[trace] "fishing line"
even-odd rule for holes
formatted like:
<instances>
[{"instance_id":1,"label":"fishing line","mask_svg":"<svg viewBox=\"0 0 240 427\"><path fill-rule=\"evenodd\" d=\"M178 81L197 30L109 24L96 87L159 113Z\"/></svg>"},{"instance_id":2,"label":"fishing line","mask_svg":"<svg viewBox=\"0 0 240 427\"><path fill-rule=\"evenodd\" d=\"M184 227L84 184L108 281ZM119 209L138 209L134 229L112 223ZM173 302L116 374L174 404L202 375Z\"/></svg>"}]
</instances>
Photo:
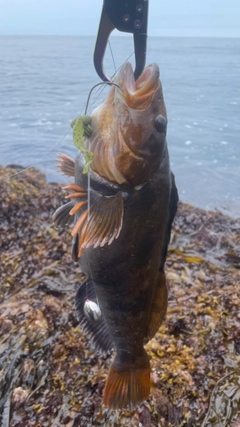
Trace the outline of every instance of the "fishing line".
<instances>
[{"instance_id":1,"label":"fishing line","mask_svg":"<svg viewBox=\"0 0 240 427\"><path fill-rule=\"evenodd\" d=\"M109 39L108 42L108 43L112 59L115 71L114 76L116 74L117 70L116 69L116 65L112 49L111 44Z\"/></svg>"},{"instance_id":2,"label":"fishing line","mask_svg":"<svg viewBox=\"0 0 240 427\"><path fill-rule=\"evenodd\" d=\"M117 87L120 91L122 91L121 87L115 83L106 81L105 82L101 82L93 86L90 91L87 100L85 109L84 114L87 115L87 113L92 93L95 88L102 86L108 85L113 86L113 85ZM131 58L134 53L133 51L131 54L123 63L118 69L116 69L116 65L113 53L111 46L110 41L108 41L109 46L114 66L115 70L115 72L112 76L111 78L115 78L114 77L121 67ZM88 172L88 219L89 221L90 213L90 190L91 186L90 183L90 172ZM96 96L91 106L92 107L93 105L99 97L104 89L104 86L96 95ZM89 151L89 143L88 141L87 148Z\"/></svg>"},{"instance_id":3,"label":"fishing line","mask_svg":"<svg viewBox=\"0 0 240 427\"><path fill-rule=\"evenodd\" d=\"M84 112L85 115L87 115L88 108L92 93L96 87L108 85L111 86L116 86L122 93L122 90L120 86L113 82L109 82L105 81L107 82L101 82L93 86L90 91L88 96ZM87 199L88 205L87 203L88 215L87 219L89 222L90 216L90 194L91 184L90 179L91 181L90 174L90 169L88 172L88 185L87 192L88 196ZM89 150L89 141L88 139L87 146L88 152ZM113 56L111 47L110 42L109 43L111 53ZM116 68L114 58L113 59L115 70L116 70ZM101 96L100 95L100 93L99 93L97 97ZM116 74L117 71L115 71Z\"/></svg>"},{"instance_id":4,"label":"fishing line","mask_svg":"<svg viewBox=\"0 0 240 427\"><path fill-rule=\"evenodd\" d=\"M121 92L123 92L120 86L117 84L113 82L109 82L108 81L104 82L101 82L93 86L90 91L88 96L86 105L84 113L86 116L88 108L90 99L91 97L91 95L94 89L99 86L102 85L116 86Z\"/></svg>"},{"instance_id":5,"label":"fishing line","mask_svg":"<svg viewBox=\"0 0 240 427\"><path fill-rule=\"evenodd\" d=\"M101 82L93 86L90 91L88 96L84 113L87 115L88 108L92 93L95 88L106 85L115 86L122 92L122 90L120 86L113 82L109 82L105 81L107 82ZM115 72L111 78L115 78L114 77L118 71L131 57L134 53L134 52L130 55L118 69L116 69L116 65L111 46L110 41L108 41L109 46L114 66L115 70ZM87 203L88 209L88 215L87 219L89 222L90 216L90 195L91 185L90 170L88 173L88 186L87 190L88 196L88 205ZM103 87L96 96L96 97L93 102L97 102L96 101L99 97L104 89L104 87ZM87 144L87 148L89 151L89 140Z\"/></svg>"},{"instance_id":6,"label":"fishing line","mask_svg":"<svg viewBox=\"0 0 240 427\"><path fill-rule=\"evenodd\" d=\"M62 143L62 142L68 134L70 132L71 128L70 128L60 140L39 160L32 164L31 166L27 167L20 171L14 174L8 175L10 176L0 178L0 181L9 179L17 176L34 167L43 161L47 155L48 155L56 149L58 145Z\"/></svg>"},{"instance_id":7,"label":"fishing line","mask_svg":"<svg viewBox=\"0 0 240 427\"><path fill-rule=\"evenodd\" d=\"M134 52L132 52L123 63L119 66L115 72L111 77L111 79L113 79L117 73L122 67L134 54ZM93 107L95 102L96 102L103 91L104 90L104 86L103 88L99 88L96 92L96 96L93 101L93 104L91 104L91 108Z\"/></svg>"},{"instance_id":8,"label":"fishing line","mask_svg":"<svg viewBox=\"0 0 240 427\"><path fill-rule=\"evenodd\" d=\"M100 82L92 87L89 93L87 100L85 109L84 114L87 115L88 108L90 100L93 90L97 87L101 85L103 85L116 86L122 93L122 90L120 86L113 82ZM89 222L90 216L90 196L91 184L90 179L91 181L90 174L90 170L89 168L88 175L88 183L87 193L88 195L87 200L87 204L88 214L87 219ZM88 152L90 147L89 140L89 138L87 142L87 146Z\"/></svg>"},{"instance_id":9,"label":"fishing line","mask_svg":"<svg viewBox=\"0 0 240 427\"><path fill-rule=\"evenodd\" d=\"M69 133L71 129L70 127L69 129L64 135L42 158L35 162L31 165L25 168L20 171L10 175L6 177L0 177L0 181L7 180L15 177L36 166L42 162L45 158L47 156L55 150L63 141ZM115 72L112 76L111 78L113 78L123 65L133 56L134 52L131 53L131 54ZM97 93L92 105L91 104L91 108L98 99L104 89L104 87L98 91L100 92L98 93ZM110 84L112 82L101 82L93 87L90 92L91 93L94 88L98 86L106 84ZM113 62L114 63L114 67L116 70L116 66L112 50L110 43L109 44ZM87 111L90 98L90 94L88 97L87 104L85 108L85 111ZM81 116L84 110L84 108L80 114L80 116Z\"/></svg>"},{"instance_id":10,"label":"fishing line","mask_svg":"<svg viewBox=\"0 0 240 427\"><path fill-rule=\"evenodd\" d=\"M94 104L101 94L103 92L104 88L104 85L114 85L120 89L122 92L122 89L116 84L112 82L101 82L97 84L90 90L87 101L85 109L85 114L86 116L87 112L92 92L97 86L97 93L95 98L94 99L92 105L91 103L91 108L92 108ZM116 69L116 66L113 54L110 43L109 44L110 48L114 65L116 72L112 75L111 79L115 78L114 77L124 64L133 56L134 52L132 52L118 69ZM90 170L88 173L88 215L87 219L89 222L90 214L90 196L91 184L90 179L91 181L90 174ZM90 257L86 256L86 260L89 268L90 276L93 283L93 276L90 264L89 258ZM88 140L87 148L89 151L89 142ZM86 295L88 292L87 286L86 285ZM98 304L98 300L97 298L97 302ZM103 86L102 88L99 87Z\"/></svg>"}]
</instances>

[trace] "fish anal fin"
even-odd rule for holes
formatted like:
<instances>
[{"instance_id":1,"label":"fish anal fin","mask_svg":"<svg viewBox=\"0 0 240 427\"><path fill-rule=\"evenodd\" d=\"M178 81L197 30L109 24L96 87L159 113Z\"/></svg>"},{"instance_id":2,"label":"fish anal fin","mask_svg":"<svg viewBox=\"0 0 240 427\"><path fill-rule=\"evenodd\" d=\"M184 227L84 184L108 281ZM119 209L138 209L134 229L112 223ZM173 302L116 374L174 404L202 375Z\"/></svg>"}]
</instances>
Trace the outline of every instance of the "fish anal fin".
<instances>
[{"instance_id":1,"label":"fish anal fin","mask_svg":"<svg viewBox=\"0 0 240 427\"><path fill-rule=\"evenodd\" d=\"M84 312L84 305L87 299L94 302L98 304L95 289L94 284L91 280L87 279L80 285L76 294L75 299L75 303L76 313L82 327L89 337L89 333L92 337L92 340L97 350L104 354L110 352L114 347L109 329L103 314L103 312L100 320L96 322L90 321L86 316Z\"/></svg>"},{"instance_id":2,"label":"fish anal fin","mask_svg":"<svg viewBox=\"0 0 240 427\"><path fill-rule=\"evenodd\" d=\"M75 175L75 160L65 154L59 153L58 156L59 158L57 159L58 163L57 167L62 174L67 176L70 177L72 176L73 178Z\"/></svg>"},{"instance_id":3,"label":"fish anal fin","mask_svg":"<svg viewBox=\"0 0 240 427\"><path fill-rule=\"evenodd\" d=\"M156 287L152 305L150 322L149 323L145 340L144 342L147 343L151 339L152 339L158 330L166 314L168 302L168 293L167 289L165 276L164 272L159 272L159 279Z\"/></svg>"},{"instance_id":4,"label":"fish anal fin","mask_svg":"<svg viewBox=\"0 0 240 427\"><path fill-rule=\"evenodd\" d=\"M150 391L150 370L149 361L146 355L141 367L136 362L136 367L132 364L128 366L127 364L121 369L115 365L115 360L110 368L104 391L103 400L103 404L107 407L113 409L124 409L128 408L130 409L148 398Z\"/></svg>"}]
</instances>

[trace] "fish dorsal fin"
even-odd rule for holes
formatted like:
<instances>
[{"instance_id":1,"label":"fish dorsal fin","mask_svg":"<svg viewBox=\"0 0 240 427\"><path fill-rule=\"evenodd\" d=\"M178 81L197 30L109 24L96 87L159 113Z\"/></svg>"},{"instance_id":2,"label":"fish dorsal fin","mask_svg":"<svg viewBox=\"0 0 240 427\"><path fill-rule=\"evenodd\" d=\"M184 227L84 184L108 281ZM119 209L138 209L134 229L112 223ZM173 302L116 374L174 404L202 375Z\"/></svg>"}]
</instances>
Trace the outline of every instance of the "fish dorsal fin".
<instances>
[{"instance_id":1,"label":"fish dorsal fin","mask_svg":"<svg viewBox=\"0 0 240 427\"><path fill-rule=\"evenodd\" d=\"M75 175L75 160L65 154L59 153L58 156L60 158L56 159L58 163L57 168L59 170L57 171L62 173L62 175L65 175L69 177L74 177Z\"/></svg>"},{"instance_id":2,"label":"fish dorsal fin","mask_svg":"<svg viewBox=\"0 0 240 427\"><path fill-rule=\"evenodd\" d=\"M97 303L97 299L94 284L92 280L86 279L79 287L75 297L75 306L78 319L82 328L86 331L87 335L92 334L92 339L95 346L99 351L105 354L112 350L114 346L113 344L111 335L108 326L102 312L101 318L98 322L91 321L87 318L84 312L84 305L87 299L96 303Z\"/></svg>"},{"instance_id":3,"label":"fish dorsal fin","mask_svg":"<svg viewBox=\"0 0 240 427\"><path fill-rule=\"evenodd\" d=\"M151 312L151 317L144 342L146 343L154 337L160 326L166 314L167 309L168 297L165 275L163 272L159 272L159 279L157 283L153 300Z\"/></svg>"}]
</instances>

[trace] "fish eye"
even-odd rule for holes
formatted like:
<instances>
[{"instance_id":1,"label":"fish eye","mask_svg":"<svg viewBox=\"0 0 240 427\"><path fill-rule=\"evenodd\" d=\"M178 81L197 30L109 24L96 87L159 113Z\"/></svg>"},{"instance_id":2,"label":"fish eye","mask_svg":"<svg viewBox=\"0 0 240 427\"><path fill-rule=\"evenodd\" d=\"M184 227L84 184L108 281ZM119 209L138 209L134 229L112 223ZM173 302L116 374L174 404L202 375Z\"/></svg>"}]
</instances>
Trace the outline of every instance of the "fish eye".
<instances>
[{"instance_id":1,"label":"fish eye","mask_svg":"<svg viewBox=\"0 0 240 427\"><path fill-rule=\"evenodd\" d=\"M164 133L162 132L166 133L167 121L165 117L159 114L160 115L157 115L154 121L154 125L156 129L159 133Z\"/></svg>"}]
</instances>

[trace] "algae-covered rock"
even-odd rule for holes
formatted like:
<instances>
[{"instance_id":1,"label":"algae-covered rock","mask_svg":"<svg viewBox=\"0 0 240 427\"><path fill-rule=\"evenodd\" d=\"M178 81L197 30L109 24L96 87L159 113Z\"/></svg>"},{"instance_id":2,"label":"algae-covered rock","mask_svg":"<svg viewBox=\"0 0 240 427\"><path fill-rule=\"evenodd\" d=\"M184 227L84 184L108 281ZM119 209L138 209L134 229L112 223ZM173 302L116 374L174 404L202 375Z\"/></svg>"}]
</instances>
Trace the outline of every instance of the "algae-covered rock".
<instances>
[{"instance_id":1,"label":"algae-covered rock","mask_svg":"<svg viewBox=\"0 0 240 427\"><path fill-rule=\"evenodd\" d=\"M217 212L208 212L180 203L173 230L166 268L169 290L169 305L166 319L154 339L145 346L151 359L152 375L152 388L149 400L132 411L116 412L102 407L102 394L111 356L101 358L91 346L90 337L86 337L79 326L75 315L73 302L75 291L83 279L80 269L71 259L71 238L69 230L55 231L52 222L52 213L62 204L65 194L58 184L47 184L43 174L35 168L7 179L9 175L16 173L16 169L0 168L0 243L1 253L0 276L0 402L1 423L4 427L47 426L86 426L165 426L198 426L206 427L227 426L236 427L239 419L240 407L240 302L239 297L240 275L240 220L232 219Z\"/></svg>"}]
</instances>

